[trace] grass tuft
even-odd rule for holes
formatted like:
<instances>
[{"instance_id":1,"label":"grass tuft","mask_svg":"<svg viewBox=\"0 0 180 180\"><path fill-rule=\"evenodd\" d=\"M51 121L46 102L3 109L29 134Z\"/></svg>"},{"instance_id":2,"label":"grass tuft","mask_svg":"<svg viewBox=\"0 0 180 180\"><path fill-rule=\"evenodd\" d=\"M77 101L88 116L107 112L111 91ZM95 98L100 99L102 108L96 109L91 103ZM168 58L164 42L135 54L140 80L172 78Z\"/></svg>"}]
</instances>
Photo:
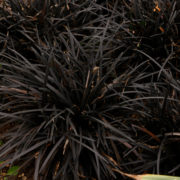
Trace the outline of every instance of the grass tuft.
<instances>
[{"instance_id":1,"label":"grass tuft","mask_svg":"<svg viewBox=\"0 0 180 180\"><path fill-rule=\"evenodd\" d=\"M60 179L111 179L126 178L117 171L132 173L151 173L175 175L179 176L179 151L180 99L179 62L179 19L178 1L148 1L144 0L136 1L80 1L82 0L65 2L47 0L43 1L33 1L29 4L18 0L4 0L0 7L0 132L2 143L0 149L0 161L4 162L0 167L1 169L11 163L20 166L19 171L33 170L33 180Z\"/></svg>"}]
</instances>

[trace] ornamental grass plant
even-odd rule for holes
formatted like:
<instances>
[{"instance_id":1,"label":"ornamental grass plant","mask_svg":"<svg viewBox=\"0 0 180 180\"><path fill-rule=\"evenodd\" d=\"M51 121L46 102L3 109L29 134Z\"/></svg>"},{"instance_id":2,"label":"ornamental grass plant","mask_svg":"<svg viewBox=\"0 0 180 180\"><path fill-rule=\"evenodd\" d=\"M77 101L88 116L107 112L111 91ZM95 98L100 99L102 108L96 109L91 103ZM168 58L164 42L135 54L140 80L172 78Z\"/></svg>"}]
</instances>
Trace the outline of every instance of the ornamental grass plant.
<instances>
[{"instance_id":1,"label":"ornamental grass plant","mask_svg":"<svg viewBox=\"0 0 180 180\"><path fill-rule=\"evenodd\" d=\"M132 174L140 174L147 173L180 176L180 62L180 42L179 33L180 27L179 2L175 0L158 0L154 1L142 0L116 0L106 1L94 0L71 0L67 1L53 0L22 1L18 0L4 0L0 6L0 138L1 142L0 149L0 168L3 169L7 166L19 166L19 173L24 172L30 180L66 180L95 179L99 180L128 179L120 171Z\"/></svg>"}]
</instances>

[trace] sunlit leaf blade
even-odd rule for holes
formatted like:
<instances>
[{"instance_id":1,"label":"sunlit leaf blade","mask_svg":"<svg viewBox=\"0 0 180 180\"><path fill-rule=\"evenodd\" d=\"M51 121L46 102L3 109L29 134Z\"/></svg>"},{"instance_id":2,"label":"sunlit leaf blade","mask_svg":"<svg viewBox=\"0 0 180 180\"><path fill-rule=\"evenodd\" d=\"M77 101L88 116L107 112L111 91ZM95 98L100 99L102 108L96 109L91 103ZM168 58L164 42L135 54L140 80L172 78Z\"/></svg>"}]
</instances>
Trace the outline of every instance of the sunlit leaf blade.
<instances>
[{"instance_id":1,"label":"sunlit leaf blade","mask_svg":"<svg viewBox=\"0 0 180 180\"><path fill-rule=\"evenodd\" d=\"M136 180L180 180L180 177L175 176L161 175L150 174L136 175L125 173L119 170L115 169L112 169L115 171L123 175Z\"/></svg>"},{"instance_id":2,"label":"sunlit leaf blade","mask_svg":"<svg viewBox=\"0 0 180 180\"><path fill-rule=\"evenodd\" d=\"M159 175L152 175L148 174L146 175L139 175L137 179L138 180L180 180L180 177L171 176Z\"/></svg>"}]
</instances>

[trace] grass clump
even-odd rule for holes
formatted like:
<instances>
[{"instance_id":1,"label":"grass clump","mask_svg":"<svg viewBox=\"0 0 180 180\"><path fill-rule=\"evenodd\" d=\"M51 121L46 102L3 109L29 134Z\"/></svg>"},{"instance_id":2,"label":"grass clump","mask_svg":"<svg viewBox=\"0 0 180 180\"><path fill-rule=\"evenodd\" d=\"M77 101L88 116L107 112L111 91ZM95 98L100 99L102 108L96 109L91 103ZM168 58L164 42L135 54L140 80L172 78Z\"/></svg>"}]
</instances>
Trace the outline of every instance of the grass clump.
<instances>
[{"instance_id":1,"label":"grass clump","mask_svg":"<svg viewBox=\"0 0 180 180\"><path fill-rule=\"evenodd\" d=\"M4 142L0 147L0 161L6 161L0 168L4 167L8 164L19 164L22 171L29 169L33 170L33 176L34 180L43 179L107 179L126 178L120 174L118 170L130 173L150 173L178 175L179 163L179 92L180 88L179 73L179 44L179 22L178 5L176 1L123 1L74 1L70 2L48 1L40 1L28 4L15 0L10 1L6 0L0 10L0 98L0 122L1 138Z\"/></svg>"}]
</instances>

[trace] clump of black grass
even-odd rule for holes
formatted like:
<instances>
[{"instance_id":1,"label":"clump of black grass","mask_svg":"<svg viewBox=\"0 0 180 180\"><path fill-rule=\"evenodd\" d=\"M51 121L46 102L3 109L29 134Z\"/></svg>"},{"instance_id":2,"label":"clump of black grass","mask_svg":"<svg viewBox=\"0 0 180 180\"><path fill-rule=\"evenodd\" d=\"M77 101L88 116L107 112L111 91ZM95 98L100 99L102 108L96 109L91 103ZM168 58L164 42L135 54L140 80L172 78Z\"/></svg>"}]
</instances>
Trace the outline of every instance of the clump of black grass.
<instances>
[{"instance_id":1,"label":"clump of black grass","mask_svg":"<svg viewBox=\"0 0 180 180\"><path fill-rule=\"evenodd\" d=\"M5 1L0 9L0 50L0 128L2 132L1 138L4 143L0 148L0 161L3 161L2 168L9 164L19 164L22 170L30 168L34 168L34 179L84 179L88 178L103 179L125 178L118 174L119 170L130 173L160 173L178 175L179 153L171 148L175 146L179 148L179 106L179 92L180 88L179 75L178 39L179 21L176 1L158 1L154 2L146 1L107 1L103 2L87 1L66 2L52 1L37 1L37 3L24 3L19 0Z\"/></svg>"}]
</instances>

